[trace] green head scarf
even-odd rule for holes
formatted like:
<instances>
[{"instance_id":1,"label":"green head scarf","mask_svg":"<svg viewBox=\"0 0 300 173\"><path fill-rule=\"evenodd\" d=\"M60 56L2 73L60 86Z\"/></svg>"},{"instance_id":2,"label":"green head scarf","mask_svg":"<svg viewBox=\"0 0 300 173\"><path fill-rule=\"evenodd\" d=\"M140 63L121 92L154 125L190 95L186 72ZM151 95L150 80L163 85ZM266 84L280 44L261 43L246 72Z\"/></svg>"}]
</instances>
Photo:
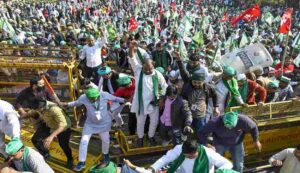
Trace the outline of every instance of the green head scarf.
<instances>
[{"instance_id":1,"label":"green head scarf","mask_svg":"<svg viewBox=\"0 0 300 173\"><path fill-rule=\"evenodd\" d=\"M85 91L85 95L90 99L94 99L99 97L100 95L100 93L98 89L94 88L90 88Z\"/></svg>"},{"instance_id":2,"label":"green head scarf","mask_svg":"<svg viewBox=\"0 0 300 173\"><path fill-rule=\"evenodd\" d=\"M234 128L235 127L236 127L238 120L238 113L236 112L227 112L223 117L223 122L225 126L226 127L230 129Z\"/></svg>"},{"instance_id":3,"label":"green head scarf","mask_svg":"<svg viewBox=\"0 0 300 173\"><path fill-rule=\"evenodd\" d=\"M198 71L194 72L192 75L192 79L191 77L192 80L200 81L204 81L205 79L205 74L204 73L196 72Z\"/></svg>"},{"instance_id":4,"label":"green head scarf","mask_svg":"<svg viewBox=\"0 0 300 173\"><path fill-rule=\"evenodd\" d=\"M6 145L5 150L5 152L9 155L13 155L17 153L23 146L23 144L21 140L19 139L21 138L14 138Z\"/></svg>"},{"instance_id":5,"label":"green head scarf","mask_svg":"<svg viewBox=\"0 0 300 173\"><path fill-rule=\"evenodd\" d=\"M235 171L234 170L226 169L225 169L220 169L216 170L216 173L239 173Z\"/></svg>"},{"instance_id":6,"label":"green head scarf","mask_svg":"<svg viewBox=\"0 0 300 173\"><path fill-rule=\"evenodd\" d=\"M228 77L232 77L236 75L237 73L237 71L233 68L229 66L228 66L224 68L224 72Z\"/></svg>"},{"instance_id":7,"label":"green head scarf","mask_svg":"<svg viewBox=\"0 0 300 173\"><path fill-rule=\"evenodd\" d=\"M117 79L117 82L119 86L126 86L130 84L131 82L131 78L127 76L123 77L121 77Z\"/></svg>"},{"instance_id":8,"label":"green head scarf","mask_svg":"<svg viewBox=\"0 0 300 173\"><path fill-rule=\"evenodd\" d=\"M160 73L164 75L165 73L165 71L163 67L157 67L156 70L160 72Z\"/></svg>"},{"instance_id":9,"label":"green head scarf","mask_svg":"<svg viewBox=\"0 0 300 173\"><path fill-rule=\"evenodd\" d=\"M104 67L100 67L97 72L100 76L109 74L111 72L111 68L107 66L102 66Z\"/></svg>"},{"instance_id":10,"label":"green head scarf","mask_svg":"<svg viewBox=\"0 0 300 173\"><path fill-rule=\"evenodd\" d=\"M268 88L274 89L277 89L279 86L278 82L272 81L270 83L269 81Z\"/></svg>"}]
</instances>

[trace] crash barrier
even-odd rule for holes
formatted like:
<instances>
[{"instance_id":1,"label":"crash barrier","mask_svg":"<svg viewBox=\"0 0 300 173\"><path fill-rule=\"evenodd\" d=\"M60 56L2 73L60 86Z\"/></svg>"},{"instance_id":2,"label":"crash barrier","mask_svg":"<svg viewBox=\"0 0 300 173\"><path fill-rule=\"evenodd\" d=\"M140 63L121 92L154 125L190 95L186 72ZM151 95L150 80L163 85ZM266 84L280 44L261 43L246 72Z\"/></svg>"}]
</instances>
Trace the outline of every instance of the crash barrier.
<instances>
[{"instance_id":1,"label":"crash barrier","mask_svg":"<svg viewBox=\"0 0 300 173\"><path fill-rule=\"evenodd\" d=\"M262 150L259 154L254 147L252 138L250 134L247 134L244 141L245 149L246 163L252 164L255 163L266 162L266 156L269 156L270 153L273 153L289 147L293 147L299 144L300 138L300 115L300 101L287 101L283 102L268 103L260 107L255 105L244 108L242 107L234 107L230 108L231 111L235 110L246 115L247 115L257 123L259 130L259 139L262 145ZM145 147L139 148L136 147L137 141L137 136L135 135L131 136L127 135L124 131L118 130L116 137L122 151L123 157L135 155L141 155L146 154L153 153L153 157L157 152L165 152L171 148L172 148L172 145L164 146L159 145L151 147L146 143ZM231 157L227 152L226 157ZM159 144L159 139L157 139L157 140Z\"/></svg>"},{"instance_id":2,"label":"crash barrier","mask_svg":"<svg viewBox=\"0 0 300 173\"><path fill-rule=\"evenodd\" d=\"M6 45L0 44L0 98L9 101L13 103L20 91L29 86L29 80L35 75L44 73L48 74L47 79L58 97L63 101L72 101L76 99L75 89L79 87L78 77L79 73L77 69L77 63L76 59L77 53L76 49L68 47L45 47L30 45ZM77 120L76 112L74 108L74 115L76 122Z\"/></svg>"},{"instance_id":3,"label":"crash barrier","mask_svg":"<svg viewBox=\"0 0 300 173\"><path fill-rule=\"evenodd\" d=\"M245 147L245 155L253 158L252 162L257 162L258 158L257 156L269 153L273 153L281 150L287 148L294 147L298 145L300 140L300 115L300 101L286 101L280 102L268 103L262 106L253 105L246 108L240 107L233 107L229 109L232 111L237 111L244 114L248 116L256 122L259 130L259 139L262 145L262 151L258 154L254 147L252 138L250 134L246 135L244 143Z\"/></svg>"}]
</instances>

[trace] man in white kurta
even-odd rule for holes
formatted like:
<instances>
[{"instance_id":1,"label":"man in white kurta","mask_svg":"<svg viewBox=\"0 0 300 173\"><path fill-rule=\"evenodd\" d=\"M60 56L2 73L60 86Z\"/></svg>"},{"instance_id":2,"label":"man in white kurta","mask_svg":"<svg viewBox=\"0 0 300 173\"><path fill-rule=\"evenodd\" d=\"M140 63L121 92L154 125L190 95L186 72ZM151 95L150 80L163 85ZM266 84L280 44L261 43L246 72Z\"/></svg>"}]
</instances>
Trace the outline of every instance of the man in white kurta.
<instances>
[{"instance_id":1,"label":"man in white kurta","mask_svg":"<svg viewBox=\"0 0 300 173\"><path fill-rule=\"evenodd\" d=\"M151 59L145 59L143 66L138 62L138 58L136 54L132 52L129 58L129 62L133 70L136 84L134 95L132 103L131 112L136 113L137 120L137 124L138 144L139 148L143 146L144 126L148 114L150 118L150 123L148 135L150 140L151 145L155 144L154 137L153 139L158 124L159 114L159 109L158 105L153 104L154 99L155 100L153 80L153 76L157 74L158 80L158 87L160 91L160 95L157 97L164 95L166 90L167 86L166 82L162 74L154 69L153 63ZM142 83L142 103L139 103L138 92L140 76L143 72Z\"/></svg>"},{"instance_id":2,"label":"man in white kurta","mask_svg":"<svg viewBox=\"0 0 300 173\"><path fill-rule=\"evenodd\" d=\"M9 136L9 137L13 138L17 137L20 138L20 125L18 117L19 117L18 113L17 112L11 104L5 101L1 100L0 101L0 153L6 156L6 154L4 150L5 148L5 135Z\"/></svg>"},{"instance_id":3,"label":"man in white kurta","mask_svg":"<svg viewBox=\"0 0 300 173\"><path fill-rule=\"evenodd\" d=\"M269 163L274 166L282 166L280 170L280 173L299 173L300 171L300 145L295 148L288 148L274 155L269 159Z\"/></svg>"},{"instance_id":4,"label":"man in white kurta","mask_svg":"<svg viewBox=\"0 0 300 173\"><path fill-rule=\"evenodd\" d=\"M90 88L85 91L85 94L80 96L76 101L66 104L70 107L75 107L83 105L86 107L87 113L86 112L87 118L83 128L82 135L79 148L79 162L75 168L76 171L80 171L85 167L85 163L87 154L88 144L92 134L99 134L102 142L102 152L104 155L104 162L109 163L109 147L110 139L109 132L111 128L112 123L112 119L108 112L107 105L109 100L114 101L122 103L126 101L122 98L116 97L106 92L100 92L95 88Z\"/></svg>"},{"instance_id":5,"label":"man in white kurta","mask_svg":"<svg viewBox=\"0 0 300 173\"><path fill-rule=\"evenodd\" d=\"M206 153L208 159L208 163L209 173L214 173L214 167L216 167L219 169L232 169L233 166L232 163L222 156L211 149L204 146L203 146ZM182 146L184 145L177 145L172 149L167 152L166 155L163 156L158 160L151 166L155 171L159 171L162 168L166 166L170 163L174 161L179 157L182 152ZM176 171L178 173L193 173L194 171L193 172L194 165L196 158L191 159L186 157L180 166Z\"/></svg>"}]
</instances>

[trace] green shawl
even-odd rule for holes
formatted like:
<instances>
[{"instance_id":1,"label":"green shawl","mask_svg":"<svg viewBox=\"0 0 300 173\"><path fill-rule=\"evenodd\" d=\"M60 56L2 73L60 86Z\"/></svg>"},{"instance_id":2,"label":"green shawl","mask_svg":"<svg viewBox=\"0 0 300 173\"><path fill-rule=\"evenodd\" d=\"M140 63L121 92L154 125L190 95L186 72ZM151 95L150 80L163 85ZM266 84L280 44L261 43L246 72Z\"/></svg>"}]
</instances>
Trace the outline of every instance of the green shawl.
<instances>
[{"instance_id":1,"label":"green shawl","mask_svg":"<svg viewBox=\"0 0 300 173\"><path fill-rule=\"evenodd\" d=\"M193 173L209 173L209 161L205 150L203 146L201 144L198 148L198 156L194 162ZM178 169L185 159L185 157L183 153L181 153L179 157L172 163L170 167L167 171L167 173L176 173L174 172Z\"/></svg>"},{"instance_id":2,"label":"green shawl","mask_svg":"<svg viewBox=\"0 0 300 173\"><path fill-rule=\"evenodd\" d=\"M248 95L248 82L249 81L245 80L243 86L239 88L239 91L244 102L247 103Z\"/></svg>"},{"instance_id":3,"label":"green shawl","mask_svg":"<svg viewBox=\"0 0 300 173\"><path fill-rule=\"evenodd\" d=\"M138 101L139 105L138 114L139 116L141 112L141 108L143 107L143 77L144 73L142 70L140 73L138 85ZM159 97L159 88L158 79L159 81L158 76L156 70L154 70L155 75L152 75L153 88L154 96L154 105L157 105Z\"/></svg>"},{"instance_id":4,"label":"green shawl","mask_svg":"<svg viewBox=\"0 0 300 173\"><path fill-rule=\"evenodd\" d=\"M117 169L116 165L112 162L110 162L109 165L103 168L98 168L98 165L96 166L91 167L89 171L91 173L115 173Z\"/></svg>"},{"instance_id":5,"label":"green shawl","mask_svg":"<svg viewBox=\"0 0 300 173\"><path fill-rule=\"evenodd\" d=\"M143 64L144 60L142 55L138 47L137 52L138 57L142 64Z\"/></svg>"},{"instance_id":6,"label":"green shawl","mask_svg":"<svg viewBox=\"0 0 300 173\"><path fill-rule=\"evenodd\" d=\"M168 66L168 60L166 54L167 56L166 50L164 50L163 49L162 54L158 54L158 53L159 52L155 51L153 59L154 59L155 65L157 67L163 67L165 70Z\"/></svg>"},{"instance_id":7,"label":"green shawl","mask_svg":"<svg viewBox=\"0 0 300 173\"><path fill-rule=\"evenodd\" d=\"M234 78L230 80L226 80L222 79L224 84L231 94L230 100L228 105L227 107L237 106L238 105L236 99L233 97L238 96L240 96L240 93L239 93L237 80Z\"/></svg>"},{"instance_id":8,"label":"green shawl","mask_svg":"<svg viewBox=\"0 0 300 173\"><path fill-rule=\"evenodd\" d=\"M23 157L22 157L23 171L27 172L31 172L32 171L30 167L29 167L27 163L27 159L29 152L29 148L28 147L24 147Z\"/></svg>"}]
</instances>

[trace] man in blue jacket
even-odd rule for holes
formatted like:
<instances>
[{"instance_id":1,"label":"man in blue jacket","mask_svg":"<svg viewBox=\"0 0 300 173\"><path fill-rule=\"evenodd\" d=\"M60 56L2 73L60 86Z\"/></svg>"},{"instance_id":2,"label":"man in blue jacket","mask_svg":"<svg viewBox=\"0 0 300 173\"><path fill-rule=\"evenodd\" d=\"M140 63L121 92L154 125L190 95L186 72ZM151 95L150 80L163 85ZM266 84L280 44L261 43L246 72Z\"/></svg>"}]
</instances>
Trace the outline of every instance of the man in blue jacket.
<instances>
[{"instance_id":1,"label":"man in blue jacket","mask_svg":"<svg viewBox=\"0 0 300 173\"><path fill-rule=\"evenodd\" d=\"M244 155L244 151L243 140L246 133L250 132L252 137L255 148L259 151L261 150L261 145L258 138L259 135L258 128L253 120L246 116L235 112L227 112L224 116L220 116L214 119L207 124L203 128L199 133L199 140L201 144L207 144L207 139L208 135L212 133L214 146L216 150L219 154L224 155L225 151L229 151L231 154L234 166L233 169L241 173L243 172Z\"/></svg>"}]
</instances>

